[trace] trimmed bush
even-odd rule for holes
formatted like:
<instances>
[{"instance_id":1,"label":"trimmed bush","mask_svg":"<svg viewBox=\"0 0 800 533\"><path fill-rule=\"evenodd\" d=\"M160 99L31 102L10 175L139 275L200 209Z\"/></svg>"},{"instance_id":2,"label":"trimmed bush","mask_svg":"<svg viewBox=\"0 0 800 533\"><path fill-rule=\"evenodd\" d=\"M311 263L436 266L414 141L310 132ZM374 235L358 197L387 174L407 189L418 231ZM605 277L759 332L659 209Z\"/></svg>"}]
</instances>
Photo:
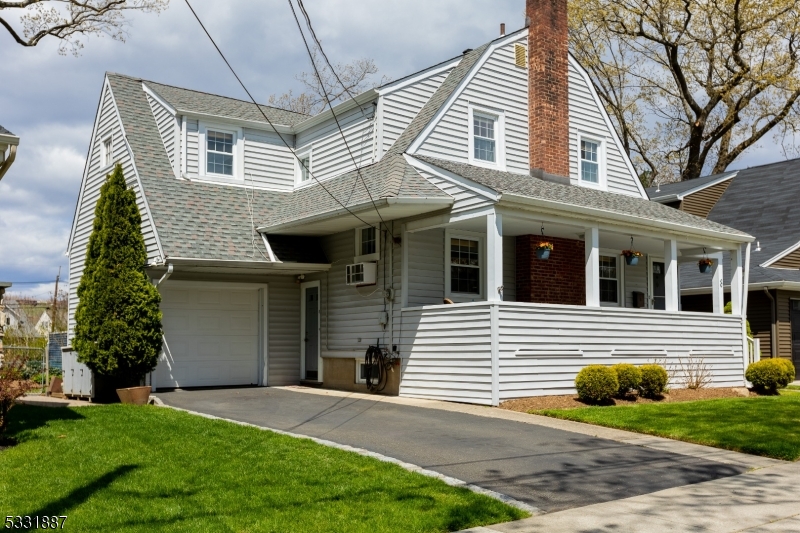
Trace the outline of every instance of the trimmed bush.
<instances>
[{"instance_id":1,"label":"trimmed bush","mask_svg":"<svg viewBox=\"0 0 800 533\"><path fill-rule=\"evenodd\" d=\"M611 368L601 365L591 365L582 369L578 374L575 380L576 389L581 400L592 403L600 403L608 400L616 394L619 388L619 383L617 377L617 373Z\"/></svg>"},{"instance_id":2,"label":"trimmed bush","mask_svg":"<svg viewBox=\"0 0 800 533\"><path fill-rule=\"evenodd\" d=\"M626 396L632 391L638 389L641 383L642 378L642 374L641 370L632 364L621 363L612 366L611 368L616 372L619 385L617 393L618 396Z\"/></svg>"},{"instance_id":3,"label":"trimmed bush","mask_svg":"<svg viewBox=\"0 0 800 533\"><path fill-rule=\"evenodd\" d=\"M669 377L665 368L657 364L643 365L640 369L642 375L639 390L641 396L651 398L659 396L665 392L668 382Z\"/></svg>"},{"instance_id":4,"label":"trimmed bush","mask_svg":"<svg viewBox=\"0 0 800 533\"><path fill-rule=\"evenodd\" d=\"M779 388L784 388L795 379L794 367L791 362L781 359L776 358L774 359L766 359L749 365L745 374L746 379L751 382L756 390L763 392L768 392L775 393Z\"/></svg>"}]
</instances>

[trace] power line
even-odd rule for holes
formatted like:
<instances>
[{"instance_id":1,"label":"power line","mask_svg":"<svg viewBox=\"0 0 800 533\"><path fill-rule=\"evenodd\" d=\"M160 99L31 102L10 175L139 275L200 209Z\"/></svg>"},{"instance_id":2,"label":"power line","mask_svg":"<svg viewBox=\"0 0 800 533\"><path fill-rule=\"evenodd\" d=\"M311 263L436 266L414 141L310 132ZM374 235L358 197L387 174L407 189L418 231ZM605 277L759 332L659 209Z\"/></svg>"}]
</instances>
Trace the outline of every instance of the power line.
<instances>
[{"instance_id":1,"label":"power line","mask_svg":"<svg viewBox=\"0 0 800 533\"><path fill-rule=\"evenodd\" d=\"M381 215L374 200L352 152L337 116L333 108L333 103L330 98L317 66L296 12L292 0L287 0L290 6L293 15L305 46L324 97L331 111L333 117L347 150L356 169L357 177L361 179L362 183L379 218L385 228L386 224ZM355 100L342 82L332 66L323 50L320 42L314 36L318 48L326 60L331 71L345 91ZM303 13L310 28L310 19L303 8Z\"/></svg>"},{"instance_id":2,"label":"power line","mask_svg":"<svg viewBox=\"0 0 800 533\"><path fill-rule=\"evenodd\" d=\"M267 122L273 129L286 147L290 150L294 157L323 190L351 215L367 226L373 226L362 219L352 211L328 190L303 162L278 130L253 97L231 65L191 5L189 0L185 0L185 2L203 30L219 54L240 85L253 103Z\"/></svg>"}]
</instances>

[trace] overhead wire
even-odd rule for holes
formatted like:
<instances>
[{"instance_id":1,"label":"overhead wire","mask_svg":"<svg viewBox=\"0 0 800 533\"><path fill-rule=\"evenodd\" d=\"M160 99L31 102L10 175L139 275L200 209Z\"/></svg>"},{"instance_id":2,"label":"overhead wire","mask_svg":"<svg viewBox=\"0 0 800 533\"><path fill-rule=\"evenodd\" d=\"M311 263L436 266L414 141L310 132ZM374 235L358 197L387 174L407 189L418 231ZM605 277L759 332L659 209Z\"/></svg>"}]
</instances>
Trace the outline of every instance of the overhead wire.
<instances>
[{"instance_id":1,"label":"overhead wire","mask_svg":"<svg viewBox=\"0 0 800 533\"><path fill-rule=\"evenodd\" d=\"M279 137L281 141L290 151L299 164L307 171L309 176L335 201L351 215L365 225L372 226L356 214L336 197L311 171L305 164L286 140L253 97L222 51L213 38L192 6L189 0L185 0L185 2L206 35L239 84L266 121Z\"/></svg>"},{"instance_id":2,"label":"overhead wire","mask_svg":"<svg viewBox=\"0 0 800 533\"><path fill-rule=\"evenodd\" d=\"M287 0L290 6L291 10L310 60L324 97L330 109L331 113L355 168L357 175L361 180L365 190L383 226L387 226L381 214L369 189L348 143L346 136L335 112L334 107L313 56L313 54L303 31L292 0ZM320 43L314 36L318 48L326 60L331 71L339 83L351 97L355 102L355 99L338 76L329 61ZM303 11L310 28L310 19L304 9Z\"/></svg>"}]
</instances>

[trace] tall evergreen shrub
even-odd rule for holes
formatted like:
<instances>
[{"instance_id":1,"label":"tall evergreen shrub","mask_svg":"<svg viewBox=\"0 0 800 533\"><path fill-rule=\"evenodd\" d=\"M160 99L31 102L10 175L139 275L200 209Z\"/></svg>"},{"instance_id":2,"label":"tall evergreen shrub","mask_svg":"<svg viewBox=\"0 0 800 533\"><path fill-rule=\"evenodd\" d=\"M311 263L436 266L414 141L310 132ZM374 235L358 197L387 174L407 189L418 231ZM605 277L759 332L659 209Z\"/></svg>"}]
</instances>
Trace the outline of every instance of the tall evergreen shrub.
<instances>
[{"instance_id":1,"label":"tall evergreen shrub","mask_svg":"<svg viewBox=\"0 0 800 533\"><path fill-rule=\"evenodd\" d=\"M87 250L83 275L77 291L79 301L75 316L75 337L73 343L80 361L86 364L94 373L111 378L117 386L139 386L147 373L155 368L162 343L160 295L145 274L146 252L141 229L141 218L136 202L135 192L127 187L123 174L122 167L118 164L103 186L96 206L94 223Z\"/></svg>"}]
</instances>

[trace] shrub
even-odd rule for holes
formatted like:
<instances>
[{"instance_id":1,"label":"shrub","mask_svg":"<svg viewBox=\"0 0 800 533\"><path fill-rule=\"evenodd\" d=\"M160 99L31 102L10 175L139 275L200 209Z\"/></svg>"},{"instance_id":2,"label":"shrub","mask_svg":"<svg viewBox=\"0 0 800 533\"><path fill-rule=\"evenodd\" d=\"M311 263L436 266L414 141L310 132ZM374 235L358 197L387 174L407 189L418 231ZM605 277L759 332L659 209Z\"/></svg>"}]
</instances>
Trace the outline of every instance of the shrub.
<instances>
[{"instance_id":1,"label":"shrub","mask_svg":"<svg viewBox=\"0 0 800 533\"><path fill-rule=\"evenodd\" d=\"M616 373L619 385L617 393L620 396L624 396L639 388L642 378L641 370L632 364L620 363L611 367Z\"/></svg>"},{"instance_id":2,"label":"shrub","mask_svg":"<svg viewBox=\"0 0 800 533\"><path fill-rule=\"evenodd\" d=\"M616 372L611 368L601 365L591 365L582 369L578 374L575 380L576 389L580 398L586 402L599 403L606 401L615 395L619 388L619 384Z\"/></svg>"},{"instance_id":3,"label":"shrub","mask_svg":"<svg viewBox=\"0 0 800 533\"><path fill-rule=\"evenodd\" d=\"M639 388L640 394L645 397L653 398L658 396L665 392L668 383L669 377L665 368L657 364L643 365L640 369L642 376Z\"/></svg>"},{"instance_id":4,"label":"shrub","mask_svg":"<svg viewBox=\"0 0 800 533\"><path fill-rule=\"evenodd\" d=\"M756 390L763 392L770 392L774 393L778 388L784 388L795 379L794 366L790 362L780 359L766 359L749 365L745 374L746 379L751 382Z\"/></svg>"},{"instance_id":5,"label":"shrub","mask_svg":"<svg viewBox=\"0 0 800 533\"><path fill-rule=\"evenodd\" d=\"M8 421L8 413L15 404L18 397L20 397L32 387L32 384L23 377L24 361L20 358L12 358L7 353L0 367L0 444L5 443L4 435Z\"/></svg>"}]
</instances>

